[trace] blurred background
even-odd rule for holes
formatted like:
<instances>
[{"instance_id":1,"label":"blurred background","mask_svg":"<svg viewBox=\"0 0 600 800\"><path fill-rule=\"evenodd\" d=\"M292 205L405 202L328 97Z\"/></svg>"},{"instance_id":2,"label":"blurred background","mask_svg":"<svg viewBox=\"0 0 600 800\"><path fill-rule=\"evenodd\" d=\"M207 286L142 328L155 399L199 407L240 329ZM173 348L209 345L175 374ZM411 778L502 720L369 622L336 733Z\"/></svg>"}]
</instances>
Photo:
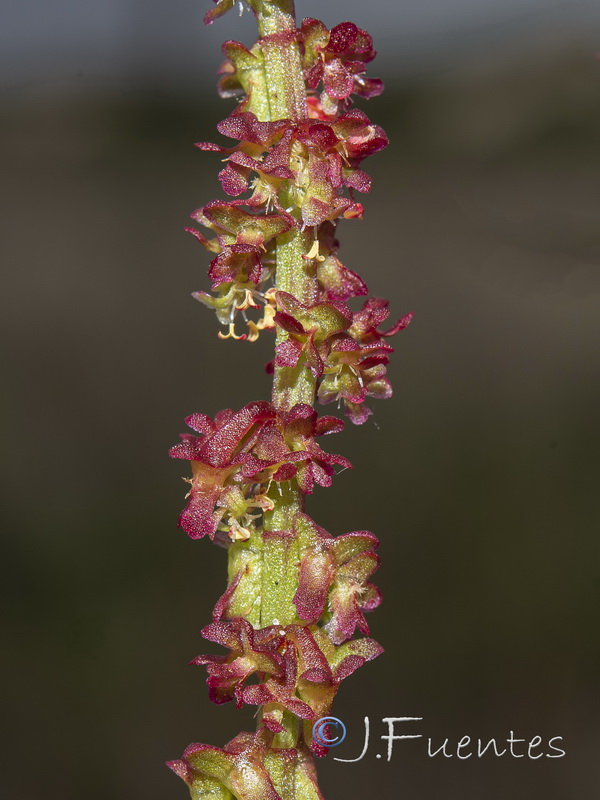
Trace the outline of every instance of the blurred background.
<instances>
[{"instance_id":1,"label":"blurred background","mask_svg":"<svg viewBox=\"0 0 600 800\"><path fill-rule=\"evenodd\" d=\"M600 123L599 4L564 0L422 0L418 3L298 1L298 15L321 17L330 25L348 18L372 32L380 53L369 74L384 77L388 91L365 108L388 132L392 145L365 167L375 178L364 221L340 224L341 260L365 277L373 294L390 298L395 317L414 310L414 324L398 336L390 372L396 395L387 403L372 402L376 420L326 443L356 465L310 499L309 512L333 534L369 527L381 538L383 606L369 620L387 653L345 682L334 711L349 727L348 741L318 764L327 800L372 794L419 799L558 800L596 796L599 790L598 602L600 590L598 516L600 301ZM267 397L270 385L261 365L271 357L268 337L254 345L217 340L214 316L188 295L207 286L205 253L183 230L193 209L222 193L216 177L220 159L193 149L192 142L216 138L215 125L232 107L213 91L223 38L253 42L253 21L230 15L207 29L201 23L209 1L55 0L51 3L3 0L0 23L0 92L3 291L1 295L4 604L2 797L22 800L181 799L187 790L162 764L194 740L221 745L241 729L253 729L252 711L210 705L201 671L186 664L206 647L198 635L225 583L225 552L205 541L192 543L175 525L185 491L182 464L166 457L187 416ZM511 731L519 738L563 736L564 759L427 757L426 738L455 745L463 735L505 741ZM426 739L397 743L391 763L375 759L386 716L423 716L410 730ZM359 755L367 714L373 727L370 753L356 765L333 761Z\"/></svg>"}]
</instances>

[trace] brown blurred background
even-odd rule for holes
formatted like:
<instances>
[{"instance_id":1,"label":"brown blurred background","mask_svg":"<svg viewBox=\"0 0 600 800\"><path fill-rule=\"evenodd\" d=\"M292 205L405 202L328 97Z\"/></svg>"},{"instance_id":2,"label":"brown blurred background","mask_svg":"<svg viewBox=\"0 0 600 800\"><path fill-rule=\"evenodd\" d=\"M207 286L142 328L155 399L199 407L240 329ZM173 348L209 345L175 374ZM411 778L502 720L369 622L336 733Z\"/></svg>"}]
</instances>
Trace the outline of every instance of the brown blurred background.
<instances>
[{"instance_id":1,"label":"brown blurred background","mask_svg":"<svg viewBox=\"0 0 600 800\"><path fill-rule=\"evenodd\" d=\"M598 519L600 295L600 74L596 4L451 0L410 9L377 0L365 8L342 2L327 3L327 23L350 18L380 34L381 69L388 91L366 109L390 134L391 147L366 166L375 179L363 222L341 224L342 260L365 277L373 293L390 298L396 316L414 310L414 324L399 336L390 371L396 394L390 402L373 404L376 420L326 443L356 465L310 501L309 512L333 534L369 527L381 537L383 607L371 616L372 631L387 653L345 682L334 711L349 727L348 741L318 765L327 800L376 795L423 800L568 800L596 797L599 790L598 598L600 589ZM26 800L185 798L186 788L162 765L194 740L221 745L242 728L253 728L252 711L210 706L200 670L185 665L206 647L198 635L225 583L225 553L207 542L191 542L175 525L183 498L182 465L166 458L186 415L267 397L270 382L262 370L272 343L218 342L214 316L188 296L207 285L207 257L182 229L191 210L218 195L218 159L193 149L193 141L215 139L214 127L231 106L214 98L213 78L223 37L248 35L232 17L205 31L199 22L203 4L184 0L148 9L133 0L101 7L63 0L44 10L7 2L0 116L2 176L3 525L4 609L2 797ZM393 761L376 760L385 716L421 716L424 721L398 733L422 733L437 745L463 737L563 737L564 759L427 757L425 740L396 743ZM372 748L360 764L335 763L360 752L363 716L371 717ZM317 3L298 3L299 15L318 14Z\"/></svg>"}]
</instances>

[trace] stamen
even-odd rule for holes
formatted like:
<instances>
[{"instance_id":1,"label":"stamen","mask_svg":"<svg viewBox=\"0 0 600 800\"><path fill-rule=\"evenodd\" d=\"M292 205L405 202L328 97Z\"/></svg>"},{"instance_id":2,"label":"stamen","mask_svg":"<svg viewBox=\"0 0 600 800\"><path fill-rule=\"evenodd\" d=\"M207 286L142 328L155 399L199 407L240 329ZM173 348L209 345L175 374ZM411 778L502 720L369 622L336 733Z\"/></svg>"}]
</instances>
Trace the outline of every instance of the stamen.
<instances>
[{"instance_id":1,"label":"stamen","mask_svg":"<svg viewBox=\"0 0 600 800\"><path fill-rule=\"evenodd\" d=\"M276 313L276 309L271 305L266 305L264 309L264 313L263 317L258 322L256 326L258 330L264 330L271 329L275 328L274 317Z\"/></svg>"},{"instance_id":2,"label":"stamen","mask_svg":"<svg viewBox=\"0 0 600 800\"><path fill-rule=\"evenodd\" d=\"M254 342L258 340L259 336L259 328L254 322L250 320L246 320L249 331L247 338L248 342Z\"/></svg>"},{"instance_id":3,"label":"stamen","mask_svg":"<svg viewBox=\"0 0 600 800\"><path fill-rule=\"evenodd\" d=\"M234 326L234 322L231 322L228 327L229 327L228 334L223 334L220 330L218 333L218 338L223 340L231 338L235 340L244 340L247 338L246 334L238 335L235 333Z\"/></svg>"},{"instance_id":4,"label":"stamen","mask_svg":"<svg viewBox=\"0 0 600 800\"><path fill-rule=\"evenodd\" d=\"M312 259L316 258L319 254L319 243L318 239L315 239L311 248L307 254L306 258L308 259Z\"/></svg>"}]
</instances>

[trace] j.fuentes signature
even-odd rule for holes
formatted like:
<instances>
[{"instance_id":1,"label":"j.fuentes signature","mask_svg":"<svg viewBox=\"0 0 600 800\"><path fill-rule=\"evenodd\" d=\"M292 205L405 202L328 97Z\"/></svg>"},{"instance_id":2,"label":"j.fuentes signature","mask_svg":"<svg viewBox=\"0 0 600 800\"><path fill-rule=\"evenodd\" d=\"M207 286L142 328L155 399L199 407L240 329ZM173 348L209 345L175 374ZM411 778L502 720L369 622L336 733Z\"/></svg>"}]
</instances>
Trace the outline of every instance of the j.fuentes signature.
<instances>
[{"instance_id":1,"label":"j.fuentes signature","mask_svg":"<svg viewBox=\"0 0 600 800\"><path fill-rule=\"evenodd\" d=\"M560 745L563 740L563 736L555 736L548 739L536 735L529 739L517 737L511 729L509 736L502 738L481 739L465 735L456 741L446 738L442 743L415 731L420 727L413 724L422 722L423 717L386 717L381 720L387 731L378 738L387 743L386 749L387 761L392 759L395 742L413 739L427 739L427 755L432 758L440 755L447 758L455 757L461 760L467 760L473 757L481 758L486 755L497 757L527 758L533 760L544 758L556 759L564 757L567 753ZM313 737L322 744L332 748L341 744L346 735L346 727L342 721L333 717L327 717L317 722L313 729ZM365 735L362 750L356 758L343 758L335 757L334 760L346 763L353 763L361 760L368 754L370 743L370 718L365 715L364 722ZM402 723L412 723L405 734L397 732L396 725ZM382 758L382 753L375 753L376 758Z\"/></svg>"}]
</instances>

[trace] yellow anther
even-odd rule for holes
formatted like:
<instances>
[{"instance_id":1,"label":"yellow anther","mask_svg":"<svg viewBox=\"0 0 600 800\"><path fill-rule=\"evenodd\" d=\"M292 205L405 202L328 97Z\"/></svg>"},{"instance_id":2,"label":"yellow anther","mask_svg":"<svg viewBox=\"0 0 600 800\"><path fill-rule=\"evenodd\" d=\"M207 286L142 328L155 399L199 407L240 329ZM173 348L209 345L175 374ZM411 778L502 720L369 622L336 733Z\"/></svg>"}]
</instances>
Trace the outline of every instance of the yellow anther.
<instances>
[{"instance_id":1,"label":"yellow anther","mask_svg":"<svg viewBox=\"0 0 600 800\"><path fill-rule=\"evenodd\" d=\"M318 239L315 239L312 246L307 255L308 260L309 259L314 259L319 253L319 244Z\"/></svg>"},{"instance_id":2,"label":"yellow anther","mask_svg":"<svg viewBox=\"0 0 600 800\"><path fill-rule=\"evenodd\" d=\"M246 339L250 342L256 341L259 337L259 328L254 322L249 320L247 324L249 332Z\"/></svg>"},{"instance_id":3,"label":"yellow anther","mask_svg":"<svg viewBox=\"0 0 600 800\"><path fill-rule=\"evenodd\" d=\"M258 321L256 325L257 329L260 330L272 329L275 325L274 321L274 317L276 313L275 307L271 305L265 306L263 318Z\"/></svg>"},{"instance_id":4,"label":"yellow anther","mask_svg":"<svg viewBox=\"0 0 600 800\"><path fill-rule=\"evenodd\" d=\"M225 340L231 338L238 340L246 339L246 334L238 335L235 332L234 322L228 324L229 329L227 334L223 334L220 330L218 333L218 338Z\"/></svg>"},{"instance_id":5,"label":"yellow anther","mask_svg":"<svg viewBox=\"0 0 600 800\"><path fill-rule=\"evenodd\" d=\"M240 305L236 304L235 308L239 310L246 310L248 307L259 308L258 304L254 302L251 290L245 288L244 293L244 299Z\"/></svg>"},{"instance_id":6,"label":"yellow anther","mask_svg":"<svg viewBox=\"0 0 600 800\"><path fill-rule=\"evenodd\" d=\"M319 248L319 240L315 238L312 246L306 256L307 259L315 259L320 262L325 261L324 256L320 255Z\"/></svg>"}]
</instances>

